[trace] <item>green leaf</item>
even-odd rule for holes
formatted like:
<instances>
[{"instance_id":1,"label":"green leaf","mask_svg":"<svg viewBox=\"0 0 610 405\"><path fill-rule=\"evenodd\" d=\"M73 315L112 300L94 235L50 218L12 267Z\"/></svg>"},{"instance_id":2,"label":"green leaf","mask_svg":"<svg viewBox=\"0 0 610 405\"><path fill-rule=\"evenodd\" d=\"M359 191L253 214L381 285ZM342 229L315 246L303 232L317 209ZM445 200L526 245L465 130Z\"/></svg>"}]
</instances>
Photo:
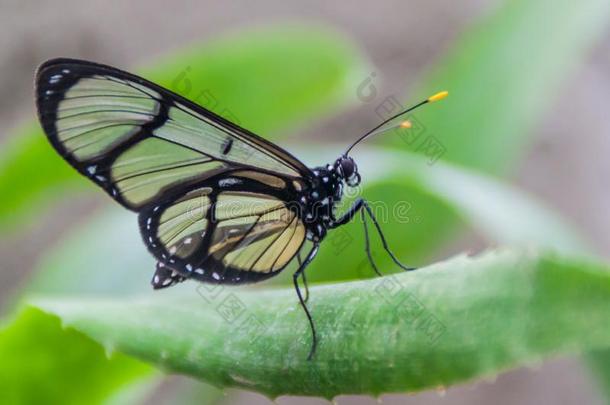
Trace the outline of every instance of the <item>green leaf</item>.
<instances>
[{"instance_id":1,"label":"green leaf","mask_svg":"<svg viewBox=\"0 0 610 405\"><path fill-rule=\"evenodd\" d=\"M289 127L291 132L314 116L330 114L347 101L356 85L354 81L364 71L365 61L352 45L334 33L309 26L283 27L246 32L208 44L192 46L173 55L166 55L152 67L142 70L144 77L167 87L244 126L272 138L280 128ZM0 158L0 193L4 197L0 208L0 226L13 226L27 220L31 221L38 217L36 213L49 206L49 201L65 195L66 189L94 190L93 186L83 179L59 157L49 144L38 125L30 124L3 148Z\"/></svg>"},{"instance_id":2,"label":"green leaf","mask_svg":"<svg viewBox=\"0 0 610 405\"><path fill-rule=\"evenodd\" d=\"M292 289L250 292L239 292L234 289L205 285L193 291L191 286L181 286L178 296L170 291L141 299L38 299L34 304L48 312L60 316L63 322L107 346L154 364L165 370L196 376L220 387L240 387L260 392L273 398L279 395L310 395L331 398L340 394L371 394L413 391L448 385L498 373L510 367L535 362L550 356L607 347L610 336L610 273L605 265L564 258L553 254L503 250L484 254L475 258L460 256L418 271L371 280L321 286L312 289L309 304L319 332L320 342L314 361L306 361L310 343L309 328Z\"/></svg>"},{"instance_id":3,"label":"green leaf","mask_svg":"<svg viewBox=\"0 0 610 405\"><path fill-rule=\"evenodd\" d=\"M62 329L59 318L46 315L33 307L23 311L15 321L0 331L0 402L7 404L96 404L101 403L114 392L150 376L153 370L147 365L121 354L114 354L109 360L101 346L79 332Z\"/></svg>"},{"instance_id":4,"label":"green leaf","mask_svg":"<svg viewBox=\"0 0 610 405\"><path fill-rule=\"evenodd\" d=\"M487 172L503 173L510 169L530 140L533 128L551 106L565 82L588 54L594 44L599 41L610 19L610 3L606 0L585 0L578 2L567 0L505 1L489 18L485 18L467 32L436 65L417 92L419 96L426 97L439 90L449 90L449 99L417 111L416 116L425 128L425 133L406 147L434 154L435 148L426 148L438 141L445 150L444 159ZM405 146L405 142L394 141L393 145Z\"/></svg>"}]
</instances>

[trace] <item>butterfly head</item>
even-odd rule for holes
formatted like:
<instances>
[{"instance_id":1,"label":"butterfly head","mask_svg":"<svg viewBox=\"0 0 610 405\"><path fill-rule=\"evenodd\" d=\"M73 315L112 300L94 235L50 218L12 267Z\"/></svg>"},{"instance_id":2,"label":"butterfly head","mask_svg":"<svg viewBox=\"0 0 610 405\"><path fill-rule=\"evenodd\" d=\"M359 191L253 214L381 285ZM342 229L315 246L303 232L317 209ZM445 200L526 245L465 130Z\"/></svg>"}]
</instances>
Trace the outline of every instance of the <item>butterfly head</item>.
<instances>
[{"instance_id":1,"label":"butterfly head","mask_svg":"<svg viewBox=\"0 0 610 405\"><path fill-rule=\"evenodd\" d=\"M358 168L355 162L352 158L348 156L343 155L337 159L334 166L336 171L340 177L344 180L347 185L351 187L355 187L359 185L361 180L361 176L358 172Z\"/></svg>"}]
</instances>

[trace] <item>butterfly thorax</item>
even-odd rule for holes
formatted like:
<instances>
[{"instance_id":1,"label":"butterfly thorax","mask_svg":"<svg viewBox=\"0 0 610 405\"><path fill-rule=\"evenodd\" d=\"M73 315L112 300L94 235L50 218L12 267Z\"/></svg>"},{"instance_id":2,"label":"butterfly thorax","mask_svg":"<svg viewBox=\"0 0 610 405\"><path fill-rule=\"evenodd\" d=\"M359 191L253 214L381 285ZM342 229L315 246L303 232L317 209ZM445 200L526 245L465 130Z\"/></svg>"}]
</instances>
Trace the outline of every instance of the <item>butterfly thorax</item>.
<instances>
[{"instance_id":1,"label":"butterfly thorax","mask_svg":"<svg viewBox=\"0 0 610 405\"><path fill-rule=\"evenodd\" d=\"M307 238L315 242L319 241L324 238L328 229L334 225L336 219L334 213L335 207L341 201L344 186L355 187L360 183L360 177L356 163L350 156L342 155L332 164L313 168L309 179L309 186L299 193L299 207L300 215L307 228Z\"/></svg>"},{"instance_id":2,"label":"butterfly thorax","mask_svg":"<svg viewBox=\"0 0 610 405\"><path fill-rule=\"evenodd\" d=\"M334 209L337 203L341 200L343 193L343 179L338 173L334 166L329 164L325 166L316 167L311 170L312 174L308 180L308 186L301 191L298 199L300 215L307 229L307 237L309 240L316 241L322 240L326 234L329 226L334 220Z\"/></svg>"}]
</instances>

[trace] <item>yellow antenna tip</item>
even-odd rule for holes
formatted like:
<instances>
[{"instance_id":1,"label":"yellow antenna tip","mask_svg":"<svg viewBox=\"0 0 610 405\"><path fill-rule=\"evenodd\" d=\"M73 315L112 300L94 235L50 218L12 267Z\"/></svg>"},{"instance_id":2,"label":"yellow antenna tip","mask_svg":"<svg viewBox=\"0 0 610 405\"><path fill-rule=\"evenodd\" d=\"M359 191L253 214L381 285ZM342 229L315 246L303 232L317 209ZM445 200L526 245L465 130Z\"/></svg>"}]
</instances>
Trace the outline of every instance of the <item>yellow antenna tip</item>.
<instances>
[{"instance_id":1,"label":"yellow antenna tip","mask_svg":"<svg viewBox=\"0 0 610 405\"><path fill-rule=\"evenodd\" d=\"M406 120L402 122L401 122L399 126L402 128L407 129L412 127L412 123L410 121Z\"/></svg>"},{"instance_id":2,"label":"yellow antenna tip","mask_svg":"<svg viewBox=\"0 0 610 405\"><path fill-rule=\"evenodd\" d=\"M449 91L444 91L437 93L427 99L428 102L435 102L443 99L447 97L449 93L447 92Z\"/></svg>"}]
</instances>

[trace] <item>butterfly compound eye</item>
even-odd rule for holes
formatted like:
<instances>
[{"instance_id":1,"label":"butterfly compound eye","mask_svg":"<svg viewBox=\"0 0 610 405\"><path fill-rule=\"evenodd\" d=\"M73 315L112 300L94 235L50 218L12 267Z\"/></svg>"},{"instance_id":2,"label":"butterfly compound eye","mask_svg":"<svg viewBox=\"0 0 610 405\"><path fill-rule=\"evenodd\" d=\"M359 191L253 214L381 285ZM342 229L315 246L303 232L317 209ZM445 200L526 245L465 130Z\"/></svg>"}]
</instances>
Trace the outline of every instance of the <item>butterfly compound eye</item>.
<instances>
[{"instance_id":1,"label":"butterfly compound eye","mask_svg":"<svg viewBox=\"0 0 610 405\"><path fill-rule=\"evenodd\" d=\"M349 179L354 174L355 170L355 165L354 161L350 158L344 158L340 160L339 164L341 172L341 173L345 179Z\"/></svg>"}]
</instances>

